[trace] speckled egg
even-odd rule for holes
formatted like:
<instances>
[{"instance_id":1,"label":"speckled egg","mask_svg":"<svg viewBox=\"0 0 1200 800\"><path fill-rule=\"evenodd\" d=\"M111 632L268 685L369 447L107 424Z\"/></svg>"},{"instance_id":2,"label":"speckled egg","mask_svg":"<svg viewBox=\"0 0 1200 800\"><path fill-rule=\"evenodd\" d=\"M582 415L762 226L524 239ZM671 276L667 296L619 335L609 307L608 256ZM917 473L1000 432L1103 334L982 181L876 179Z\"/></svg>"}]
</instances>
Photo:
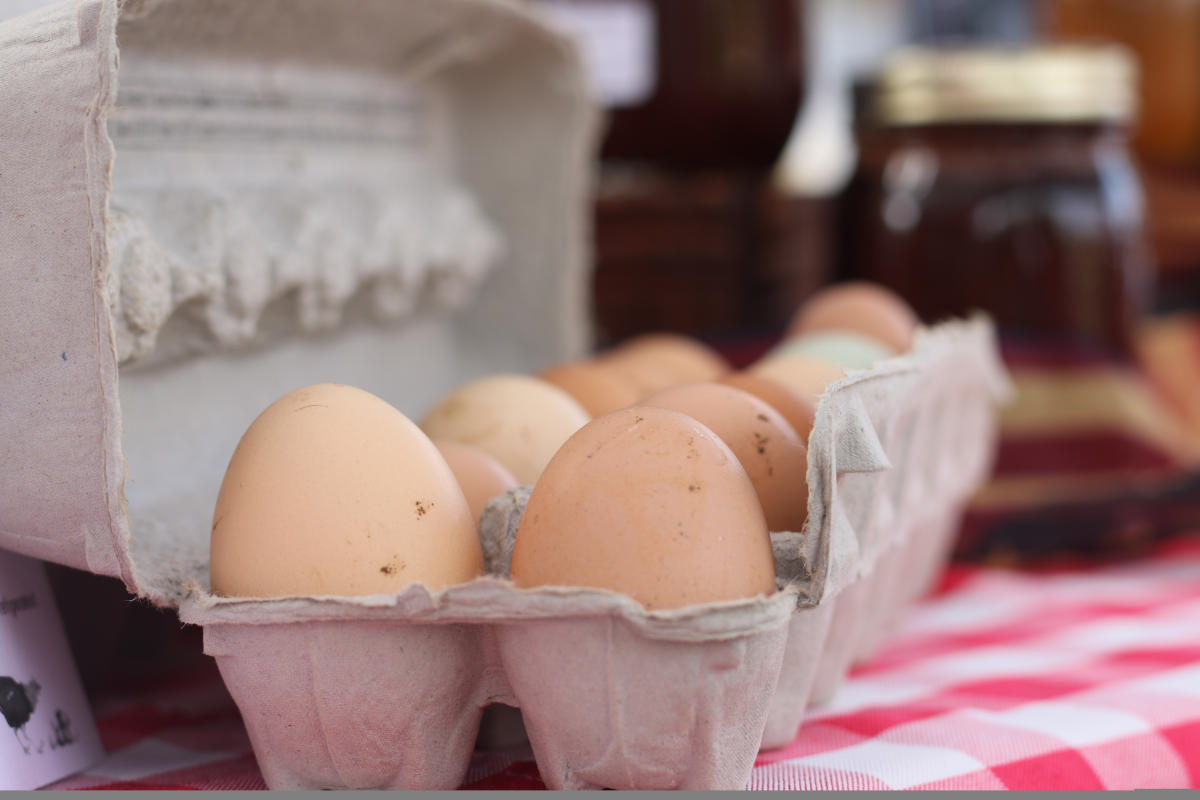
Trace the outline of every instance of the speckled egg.
<instances>
[{"instance_id":1,"label":"speckled egg","mask_svg":"<svg viewBox=\"0 0 1200 800\"><path fill-rule=\"evenodd\" d=\"M533 490L517 532L510 577L519 587L566 586L602 588L628 595L648 609L665 609L772 594L775 590L773 557L766 521L749 476L729 447L712 431L690 416L669 409L635 406L596 418L570 438L553 458Z\"/></svg>"},{"instance_id":2,"label":"speckled egg","mask_svg":"<svg viewBox=\"0 0 1200 800\"><path fill-rule=\"evenodd\" d=\"M807 441L815 420L816 406L812 398L776 380L747 372L734 372L720 378L718 382L743 390L761 399L777 411L785 418L803 442Z\"/></svg>"},{"instance_id":3,"label":"speckled egg","mask_svg":"<svg viewBox=\"0 0 1200 800\"><path fill-rule=\"evenodd\" d=\"M718 435L736 455L749 476L761 503L769 529L773 531L800 531L807 517L807 452L804 442L780 413L756 396L735 387L713 382L701 382L672 387L645 398L643 404L679 411L695 418Z\"/></svg>"},{"instance_id":4,"label":"speckled egg","mask_svg":"<svg viewBox=\"0 0 1200 800\"><path fill-rule=\"evenodd\" d=\"M394 592L416 581L433 590L468 581L483 572L482 554L472 514L452 472L432 442L409 419L380 398L351 386L323 384L292 391L271 405L251 424L234 451L217 499L211 534L210 573L213 593L230 596L357 595Z\"/></svg>"}]
</instances>

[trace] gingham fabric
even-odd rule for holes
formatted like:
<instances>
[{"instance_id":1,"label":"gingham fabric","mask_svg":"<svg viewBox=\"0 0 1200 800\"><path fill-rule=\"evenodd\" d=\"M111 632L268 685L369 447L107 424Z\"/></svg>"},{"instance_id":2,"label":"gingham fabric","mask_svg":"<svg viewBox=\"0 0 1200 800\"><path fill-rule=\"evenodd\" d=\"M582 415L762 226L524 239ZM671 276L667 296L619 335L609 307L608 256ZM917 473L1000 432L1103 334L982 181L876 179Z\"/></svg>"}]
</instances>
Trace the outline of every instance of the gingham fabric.
<instances>
[{"instance_id":1,"label":"gingham fabric","mask_svg":"<svg viewBox=\"0 0 1200 800\"><path fill-rule=\"evenodd\" d=\"M873 662L857 670L831 706L811 714L796 740L785 748L759 755L748 789L1109 789L1200 787L1200 542L1184 540L1150 559L1120 566L1036 573L957 567L949 573L941 593L915 609ZM96 709L109 757L86 773L60 782L50 788L163 788L242 789L265 788L237 713L214 670L143 690L135 697L103 699ZM537 769L527 752L476 755L465 782L467 788L540 788Z\"/></svg>"}]
</instances>

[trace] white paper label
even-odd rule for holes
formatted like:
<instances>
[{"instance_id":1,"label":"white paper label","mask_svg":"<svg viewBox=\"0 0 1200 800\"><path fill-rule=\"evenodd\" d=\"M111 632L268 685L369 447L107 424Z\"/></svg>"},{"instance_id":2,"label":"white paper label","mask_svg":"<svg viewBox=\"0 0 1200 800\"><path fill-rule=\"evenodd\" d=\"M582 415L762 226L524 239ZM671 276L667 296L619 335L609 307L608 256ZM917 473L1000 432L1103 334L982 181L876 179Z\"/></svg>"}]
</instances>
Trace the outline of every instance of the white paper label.
<instances>
[{"instance_id":1,"label":"white paper label","mask_svg":"<svg viewBox=\"0 0 1200 800\"><path fill-rule=\"evenodd\" d=\"M103 753L96 727L69 649L42 563L0 550L0 790L27 790L37 788L86 768L101 758Z\"/></svg>"},{"instance_id":2,"label":"white paper label","mask_svg":"<svg viewBox=\"0 0 1200 800\"><path fill-rule=\"evenodd\" d=\"M653 94L657 80L656 45L656 20L653 7L641 0L537 0L536 5L545 11L551 24L575 39L579 44L593 90L601 102L608 107L632 106L642 103Z\"/></svg>"}]
</instances>

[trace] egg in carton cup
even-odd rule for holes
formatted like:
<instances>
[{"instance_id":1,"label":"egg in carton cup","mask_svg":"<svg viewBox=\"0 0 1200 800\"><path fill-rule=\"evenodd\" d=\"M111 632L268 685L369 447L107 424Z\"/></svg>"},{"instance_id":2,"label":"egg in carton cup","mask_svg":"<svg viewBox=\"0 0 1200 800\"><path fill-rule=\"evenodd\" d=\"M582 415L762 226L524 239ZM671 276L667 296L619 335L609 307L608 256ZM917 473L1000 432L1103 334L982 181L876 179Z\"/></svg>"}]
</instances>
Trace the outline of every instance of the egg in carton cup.
<instances>
[{"instance_id":1,"label":"egg in carton cup","mask_svg":"<svg viewBox=\"0 0 1200 800\"><path fill-rule=\"evenodd\" d=\"M508 579L513 551L531 489L514 489L488 503L479 532L488 576L433 592L416 583L398 593L357 597L234 598L209 594L202 569L179 604L182 620L205 627L205 643L242 711L263 772L272 788L454 788L465 775L484 707L496 703L519 707L543 780L552 788L742 788L759 749L792 741L821 676L839 684L851 662L865 656L905 606L926 589L947 555L947 541L965 499L989 468L995 434L993 407L1007 389L988 322L947 322L921 333L911 353L853 373L829 388L819 403L808 452L809 519L804 531L771 533L776 589L771 595L650 610L621 592L566 586L520 588Z\"/></svg>"}]
</instances>

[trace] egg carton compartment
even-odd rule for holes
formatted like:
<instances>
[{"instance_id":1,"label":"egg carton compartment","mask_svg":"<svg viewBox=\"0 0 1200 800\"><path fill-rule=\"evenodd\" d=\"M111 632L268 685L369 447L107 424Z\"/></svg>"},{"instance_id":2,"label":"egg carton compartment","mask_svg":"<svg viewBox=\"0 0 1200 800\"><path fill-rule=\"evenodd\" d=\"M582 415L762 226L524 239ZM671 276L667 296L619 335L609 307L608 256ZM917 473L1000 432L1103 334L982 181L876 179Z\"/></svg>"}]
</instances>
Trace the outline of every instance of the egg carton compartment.
<instances>
[{"instance_id":1,"label":"egg carton compartment","mask_svg":"<svg viewBox=\"0 0 1200 800\"><path fill-rule=\"evenodd\" d=\"M526 486L491 500L479 528L488 576L432 594L419 584L392 595L255 599L217 597L209 593L202 563L175 588L181 619L205 627L205 643L242 711L264 775L272 788L453 788L462 782L485 707L494 703L518 707L543 779L551 788L743 788L759 748L781 746L795 738L807 706L832 697L850 665L868 656L905 607L926 590L941 568L960 509L989 466L995 441L994 405L1009 391L988 321L952 321L921 332L911 353L852 374L829 388L820 401L808 452L809 517L804 531L772 533L778 591L773 596L648 612L629 597L605 590L567 587L516 588L507 578L514 539L530 490Z\"/></svg>"}]
</instances>

